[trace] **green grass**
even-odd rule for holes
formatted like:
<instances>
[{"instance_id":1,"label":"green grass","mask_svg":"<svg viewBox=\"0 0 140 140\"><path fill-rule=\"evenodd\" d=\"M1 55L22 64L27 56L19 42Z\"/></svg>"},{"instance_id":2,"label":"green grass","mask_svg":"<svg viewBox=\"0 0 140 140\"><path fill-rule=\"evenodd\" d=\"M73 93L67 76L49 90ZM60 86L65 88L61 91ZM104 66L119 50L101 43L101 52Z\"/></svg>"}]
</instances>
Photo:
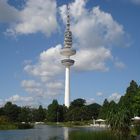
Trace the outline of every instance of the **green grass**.
<instances>
[{"instance_id":1,"label":"green grass","mask_svg":"<svg viewBox=\"0 0 140 140\"><path fill-rule=\"evenodd\" d=\"M71 132L69 135L69 140L134 140L134 138L127 137L127 138L115 135L114 135L109 131L99 131L93 132L89 131L83 132L85 131L74 131L76 132Z\"/></svg>"},{"instance_id":2,"label":"green grass","mask_svg":"<svg viewBox=\"0 0 140 140\"><path fill-rule=\"evenodd\" d=\"M17 129L17 126L14 124L0 124L0 130L8 130Z\"/></svg>"},{"instance_id":3,"label":"green grass","mask_svg":"<svg viewBox=\"0 0 140 140\"><path fill-rule=\"evenodd\" d=\"M0 130L8 130L21 129L30 129L34 127L33 125L26 123L27 124L15 123L6 123L4 124L0 124Z\"/></svg>"},{"instance_id":4,"label":"green grass","mask_svg":"<svg viewBox=\"0 0 140 140\"><path fill-rule=\"evenodd\" d=\"M72 127L83 126L91 124L88 122L90 121L70 121L68 122L58 122L60 123L52 122L46 122L47 125L54 125L68 127Z\"/></svg>"}]
</instances>

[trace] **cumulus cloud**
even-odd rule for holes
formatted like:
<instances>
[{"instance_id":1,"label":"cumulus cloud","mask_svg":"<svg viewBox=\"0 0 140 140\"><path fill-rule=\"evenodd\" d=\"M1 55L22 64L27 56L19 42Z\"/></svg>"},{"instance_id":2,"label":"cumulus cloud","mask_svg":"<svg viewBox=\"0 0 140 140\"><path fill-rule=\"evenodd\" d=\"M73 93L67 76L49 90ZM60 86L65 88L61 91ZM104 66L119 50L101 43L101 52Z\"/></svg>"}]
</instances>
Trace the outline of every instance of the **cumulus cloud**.
<instances>
[{"instance_id":1,"label":"cumulus cloud","mask_svg":"<svg viewBox=\"0 0 140 140\"><path fill-rule=\"evenodd\" d=\"M62 73L63 69L62 64L61 66L61 61L60 50L62 46L60 45L55 46L57 47L52 47L47 50L42 52L39 57L38 63L37 63L33 65L34 64L29 64L24 67L24 70L28 73L36 77L38 77L43 81L50 81L48 80L52 79L61 73Z\"/></svg>"},{"instance_id":2,"label":"cumulus cloud","mask_svg":"<svg viewBox=\"0 0 140 140\"><path fill-rule=\"evenodd\" d=\"M70 7L71 11L70 10L71 14L72 20L71 18L72 25L71 27L75 41L73 46L77 49L77 53L74 57L75 61L76 59L75 65L75 69L80 70L90 70L90 71L95 70L106 71L110 68L106 65L106 61L111 60L112 62L113 57L112 55L111 48L115 46L123 46L124 44L123 40L125 35L125 30L124 32L123 26L113 19L113 18L110 13L105 12L101 10L99 6L94 7L89 11L86 7L86 0L80 1L82 0L75 0L75 2L71 3ZM66 5L64 5L60 7L60 12L61 16L65 23L66 13Z\"/></svg>"},{"instance_id":3,"label":"cumulus cloud","mask_svg":"<svg viewBox=\"0 0 140 140\"><path fill-rule=\"evenodd\" d=\"M121 95L118 93L114 93L108 97L109 102L110 101L114 100L115 102L119 102Z\"/></svg>"},{"instance_id":4,"label":"cumulus cloud","mask_svg":"<svg viewBox=\"0 0 140 140\"><path fill-rule=\"evenodd\" d=\"M77 51L77 54L73 57L75 61L75 63L74 67L76 70L83 71L91 71L95 70L102 71L108 71L109 68L107 67L105 62L107 61L105 60L109 60L113 58L112 57L111 51L103 47L99 47L99 48L82 49Z\"/></svg>"},{"instance_id":5,"label":"cumulus cloud","mask_svg":"<svg viewBox=\"0 0 140 140\"><path fill-rule=\"evenodd\" d=\"M43 80L43 82L41 81L37 83L36 81L32 80L23 80L21 84L24 89L33 96L37 99L38 97L38 99L43 98L47 99L52 98L55 96L57 96L61 94L62 94L62 92L64 88L63 88L64 86L62 81L58 81L58 80L51 82L47 82L49 81L45 82Z\"/></svg>"},{"instance_id":6,"label":"cumulus cloud","mask_svg":"<svg viewBox=\"0 0 140 140\"><path fill-rule=\"evenodd\" d=\"M123 26L116 22L110 14L103 11L98 7L95 7L90 11L86 9L86 1L77 0L70 5L71 10L72 20L71 27L73 32L74 42L73 47L77 48L77 54L72 58L76 61L73 69L77 71L91 71L95 70L102 71L108 71L109 67L106 64L107 61L114 59L110 47L117 45L120 40L121 43L121 38L123 38L124 34ZM35 78L39 79L40 85L42 86L28 87L27 85L23 86L23 87L30 92L41 93L43 98L56 96L61 95L64 91L64 83L62 79L62 73L64 72L64 68L60 63L62 59L60 52L62 45L59 44L54 47L52 47L47 50L42 52L39 57L38 62L34 64L32 62L25 65L24 69L27 73ZM60 9L60 13L63 20L67 17L65 15L66 5L63 5Z\"/></svg>"},{"instance_id":7,"label":"cumulus cloud","mask_svg":"<svg viewBox=\"0 0 140 140\"><path fill-rule=\"evenodd\" d=\"M40 83L35 82L37 81L31 80L23 80L21 84L24 89L28 92L31 93L35 93L39 96L40 95L41 97L42 93L42 90L39 88L41 87Z\"/></svg>"},{"instance_id":8,"label":"cumulus cloud","mask_svg":"<svg viewBox=\"0 0 140 140\"><path fill-rule=\"evenodd\" d=\"M30 34L38 32L44 33L45 35L50 36L51 34L51 33L55 32L58 26L56 18L56 14L57 10L56 5L56 1L54 0L37 0L39 1L30 0L26 1L26 2L24 6L21 10L18 10L10 5L9 5L7 0L2 0L4 1L0 1L0 21L7 22L9 22L10 26L7 30L6 33L11 35L26 34Z\"/></svg>"}]
</instances>

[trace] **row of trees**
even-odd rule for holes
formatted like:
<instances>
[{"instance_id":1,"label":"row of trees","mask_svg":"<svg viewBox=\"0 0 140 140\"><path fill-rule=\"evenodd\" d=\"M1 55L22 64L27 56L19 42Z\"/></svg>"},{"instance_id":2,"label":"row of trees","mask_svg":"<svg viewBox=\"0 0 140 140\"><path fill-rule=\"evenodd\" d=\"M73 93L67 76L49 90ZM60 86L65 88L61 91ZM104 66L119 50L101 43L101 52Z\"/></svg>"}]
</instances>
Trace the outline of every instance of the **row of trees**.
<instances>
[{"instance_id":1,"label":"row of trees","mask_svg":"<svg viewBox=\"0 0 140 140\"><path fill-rule=\"evenodd\" d=\"M66 108L63 104L63 106L58 104L57 100L53 100L52 105L51 103L48 107L47 114L47 121L55 122L58 121L60 122L65 121L76 121L87 120L91 120L93 118L97 119L97 118L99 114L100 108L101 106L99 104L95 103L88 105L86 105L86 101L83 99L79 99L81 98L77 99L71 102L71 104L69 108L70 109Z\"/></svg>"},{"instance_id":2,"label":"row of trees","mask_svg":"<svg viewBox=\"0 0 140 140\"><path fill-rule=\"evenodd\" d=\"M46 117L46 109L42 109L44 108L40 105L38 109L26 107L20 107L15 104L10 103L12 102L8 102L3 106L5 107L1 107L0 110L0 118L5 118L3 117L8 118L5 120L9 120L11 122L30 122L43 121Z\"/></svg>"},{"instance_id":3,"label":"row of trees","mask_svg":"<svg viewBox=\"0 0 140 140\"><path fill-rule=\"evenodd\" d=\"M47 107L49 108L47 109L44 108L40 105L38 109L27 107L20 107L15 104L10 103L12 102L7 102L4 106L0 108L0 118L8 118L9 121L14 122L39 122L44 121L53 122L74 121L89 120L93 118L94 116L95 120L98 116L100 109L101 106L99 104L93 103L95 104L86 105L86 101L83 99L77 99L73 101L72 101L70 106L69 109L63 105L59 105L57 101L58 100L53 100L51 104Z\"/></svg>"},{"instance_id":4,"label":"row of trees","mask_svg":"<svg viewBox=\"0 0 140 140\"><path fill-rule=\"evenodd\" d=\"M131 118L135 115L136 115L140 116L140 87L135 81L131 81L130 86L126 89L126 93L121 97L119 102L115 104L114 100L109 102L106 98L102 106L96 103L91 104L87 105L85 100L83 99L77 99L71 102L71 104L69 108L68 108L63 105L58 104L57 100L53 100L51 104L50 105L49 104L47 109L46 109L41 106L38 106L40 107L36 109L34 108L24 107L20 107L10 102L6 103L5 106L1 107L0 110L0 116L6 116L10 121L15 122L35 122L44 121L55 122L60 121L58 122L69 121L78 121L95 119L100 118L107 120L111 127L116 130L117 128L120 132L120 129L127 131L129 128Z\"/></svg>"}]
</instances>

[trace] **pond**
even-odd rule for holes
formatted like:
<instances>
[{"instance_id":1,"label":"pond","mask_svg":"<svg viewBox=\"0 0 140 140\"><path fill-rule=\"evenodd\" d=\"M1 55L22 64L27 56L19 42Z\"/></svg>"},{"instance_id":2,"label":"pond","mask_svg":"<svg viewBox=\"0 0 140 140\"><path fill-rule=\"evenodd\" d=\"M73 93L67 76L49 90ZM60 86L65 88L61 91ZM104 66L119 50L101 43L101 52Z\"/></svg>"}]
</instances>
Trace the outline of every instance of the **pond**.
<instances>
[{"instance_id":1,"label":"pond","mask_svg":"<svg viewBox=\"0 0 140 140\"><path fill-rule=\"evenodd\" d=\"M93 130L95 131L98 130L92 127L76 128L62 127L56 126L40 125L36 125L34 129L18 130L4 130L0 131L0 140L68 140L69 138L68 139L69 133L70 131L74 131L85 130L85 131L90 130L88 131Z\"/></svg>"}]
</instances>

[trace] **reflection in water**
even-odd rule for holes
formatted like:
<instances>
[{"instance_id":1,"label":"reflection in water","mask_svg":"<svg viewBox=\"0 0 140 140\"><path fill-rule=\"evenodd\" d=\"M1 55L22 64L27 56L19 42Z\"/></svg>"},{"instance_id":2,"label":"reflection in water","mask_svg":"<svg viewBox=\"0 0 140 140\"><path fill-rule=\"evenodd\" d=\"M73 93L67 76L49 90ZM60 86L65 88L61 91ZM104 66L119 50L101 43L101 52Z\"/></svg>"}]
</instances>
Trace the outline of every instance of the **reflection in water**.
<instances>
[{"instance_id":1,"label":"reflection in water","mask_svg":"<svg viewBox=\"0 0 140 140\"><path fill-rule=\"evenodd\" d=\"M80 130L84 131L86 130L97 131L92 128L93 127L87 128L71 128L65 127L51 126L43 125L39 125L37 126L33 129L23 130L14 130L0 131L0 140L69 140L69 132L74 131Z\"/></svg>"},{"instance_id":2,"label":"reflection in water","mask_svg":"<svg viewBox=\"0 0 140 140\"><path fill-rule=\"evenodd\" d=\"M67 127L62 128L64 129L63 133L64 131L64 140L68 140L69 138L69 128Z\"/></svg>"}]
</instances>

